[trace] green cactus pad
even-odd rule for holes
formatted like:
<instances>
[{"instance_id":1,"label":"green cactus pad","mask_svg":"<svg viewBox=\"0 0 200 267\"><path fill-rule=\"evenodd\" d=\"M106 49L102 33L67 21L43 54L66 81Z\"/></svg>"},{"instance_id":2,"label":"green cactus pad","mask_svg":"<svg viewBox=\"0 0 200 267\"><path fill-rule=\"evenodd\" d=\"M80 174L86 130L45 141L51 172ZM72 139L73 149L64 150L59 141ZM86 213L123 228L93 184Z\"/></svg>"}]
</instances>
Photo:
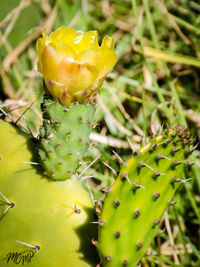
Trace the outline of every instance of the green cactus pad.
<instances>
[{"instance_id":1,"label":"green cactus pad","mask_svg":"<svg viewBox=\"0 0 200 267\"><path fill-rule=\"evenodd\" d=\"M90 241L95 234L95 225L90 222L94 222L93 213L93 204L88 193L82 187L75 177L64 181L53 181L42 175L30 163L32 160L32 154L30 149L33 145L27 136L19 132L16 127L0 120L0 193L0 267L21 265L33 267L56 267L66 266L75 267L79 266L84 267L94 266L98 261L95 249L91 245Z\"/></svg>"},{"instance_id":2,"label":"green cactus pad","mask_svg":"<svg viewBox=\"0 0 200 267\"><path fill-rule=\"evenodd\" d=\"M98 249L103 266L118 267L126 265L135 267L145 253L152 240L158 233L159 223L162 215L165 210L172 201L171 200L176 190L181 183L185 183L182 177L184 170L184 165L191 165L186 159L192 151L190 147L193 141L185 128L181 127L177 127L176 129L168 130L166 135L160 136L150 142L128 161L127 165L123 166L116 181L112 187L110 192L106 196L99 225L99 240Z\"/></svg>"},{"instance_id":3,"label":"green cactus pad","mask_svg":"<svg viewBox=\"0 0 200 267\"><path fill-rule=\"evenodd\" d=\"M48 176L56 180L64 180L70 178L81 162L83 156L89 145L88 139L92 129L92 123L95 109L92 105L78 104L71 104L68 108L57 102L49 97L45 97L42 105L43 119L43 125L40 130L41 140L39 153L43 169Z\"/></svg>"}]
</instances>

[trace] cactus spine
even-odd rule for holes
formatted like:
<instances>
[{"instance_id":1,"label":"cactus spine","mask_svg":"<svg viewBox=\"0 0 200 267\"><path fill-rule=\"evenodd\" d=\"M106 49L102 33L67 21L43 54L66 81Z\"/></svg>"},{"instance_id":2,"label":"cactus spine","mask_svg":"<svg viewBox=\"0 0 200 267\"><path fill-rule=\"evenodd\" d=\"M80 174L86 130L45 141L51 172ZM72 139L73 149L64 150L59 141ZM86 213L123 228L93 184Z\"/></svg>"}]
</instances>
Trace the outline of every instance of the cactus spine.
<instances>
[{"instance_id":1,"label":"cactus spine","mask_svg":"<svg viewBox=\"0 0 200 267\"><path fill-rule=\"evenodd\" d=\"M159 222L163 213L170 203L173 196L179 185L184 182L181 177L184 170L184 165L191 165L186 159L192 151L190 147L192 142L191 138L187 130L181 126L167 131L166 135L159 136L153 141L149 142L146 146L141 149L139 153L131 158L127 164L123 166L116 181L107 195L105 200L101 217L99 223L99 240L98 249L102 265L111 267L129 265L135 267L145 253L152 240L158 233Z\"/></svg>"}]
</instances>

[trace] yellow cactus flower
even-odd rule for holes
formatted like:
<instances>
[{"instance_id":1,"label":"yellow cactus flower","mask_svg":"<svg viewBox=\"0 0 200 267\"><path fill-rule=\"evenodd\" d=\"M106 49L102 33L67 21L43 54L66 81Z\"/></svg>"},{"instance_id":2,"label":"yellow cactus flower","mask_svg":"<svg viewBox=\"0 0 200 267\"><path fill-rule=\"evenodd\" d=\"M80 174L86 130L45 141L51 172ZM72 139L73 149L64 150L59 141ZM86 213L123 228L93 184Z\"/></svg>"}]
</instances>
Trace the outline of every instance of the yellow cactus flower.
<instances>
[{"instance_id":1,"label":"yellow cactus flower","mask_svg":"<svg viewBox=\"0 0 200 267\"><path fill-rule=\"evenodd\" d=\"M67 106L72 102L78 102L82 103L91 99L100 87L106 75L113 67L117 61L117 57L114 51L114 41L111 37L105 36L100 47L97 40L97 31L91 31L84 33L63 26L53 32L48 37L44 32L42 37L37 40L37 49L39 58L38 63L38 69L43 75L47 91L56 99L58 99L62 104Z\"/></svg>"}]
</instances>

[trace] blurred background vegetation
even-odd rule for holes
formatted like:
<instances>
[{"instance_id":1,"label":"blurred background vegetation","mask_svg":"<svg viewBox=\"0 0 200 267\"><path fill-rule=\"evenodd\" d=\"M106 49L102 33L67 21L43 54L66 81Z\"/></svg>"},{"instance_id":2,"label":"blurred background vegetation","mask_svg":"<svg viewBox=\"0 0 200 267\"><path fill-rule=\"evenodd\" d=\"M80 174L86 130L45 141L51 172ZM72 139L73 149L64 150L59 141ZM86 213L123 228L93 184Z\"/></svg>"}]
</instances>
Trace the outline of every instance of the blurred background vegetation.
<instances>
[{"instance_id":1,"label":"blurred background vegetation","mask_svg":"<svg viewBox=\"0 0 200 267\"><path fill-rule=\"evenodd\" d=\"M192 160L197 163L184 173L186 178L193 178L190 182L184 184L174 198L178 203L166 211L162 219L161 226L163 230L151 245L152 255L144 258L140 266L200 266L200 159L198 146L200 131L200 77L199 73L200 63L200 1L180 0L60 0L0 0L0 116L16 122L22 128L37 137L41 122L40 105L43 92L41 75L35 70L37 59L35 44L36 40L45 28L48 33L62 25L85 31L96 29L99 33L99 43L105 35L111 35L115 39L118 62L113 71L107 78L97 98L96 128L91 136L91 140L95 145L90 148L85 158L85 164L91 162L101 153L101 157L85 174L92 177L86 178L95 199L103 199L103 192L114 181L113 172L119 169L119 160L113 151L117 152L123 160L127 160L131 154L130 141L137 148L169 123L175 125L179 123L189 127L196 138L196 150ZM113 169L107 168L108 163ZM85 168L84 163L80 170Z\"/></svg>"}]
</instances>

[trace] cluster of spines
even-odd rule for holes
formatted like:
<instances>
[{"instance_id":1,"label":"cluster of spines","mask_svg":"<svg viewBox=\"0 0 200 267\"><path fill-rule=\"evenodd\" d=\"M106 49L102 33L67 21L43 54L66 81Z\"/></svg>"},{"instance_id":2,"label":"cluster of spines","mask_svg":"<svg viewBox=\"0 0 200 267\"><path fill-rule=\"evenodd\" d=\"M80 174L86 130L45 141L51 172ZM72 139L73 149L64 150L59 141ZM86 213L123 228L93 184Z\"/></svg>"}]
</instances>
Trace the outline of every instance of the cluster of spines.
<instances>
[{"instance_id":1,"label":"cluster of spines","mask_svg":"<svg viewBox=\"0 0 200 267\"><path fill-rule=\"evenodd\" d=\"M136 266L137 263L144 254L154 236L158 234L158 228L161 216L165 209L170 205L174 204L172 198L179 184L184 183L190 179L183 180L181 177L183 170L183 163L190 167L194 164L187 159L193 151L191 147L194 141L186 128L179 126L175 128L168 127L165 133L149 143L131 158L127 165L124 165L114 185L107 196L104 205L101 217L99 221L99 239L98 248L103 266L121 266L125 265ZM134 225L133 221L137 221L141 223L135 224L135 229L137 229L137 233L133 231ZM132 240L128 239L132 235ZM119 253L114 253L114 251L119 251ZM123 206L121 210L119 206ZM135 251L134 248L134 241L135 243ZM144 225L146 229L143 229Z\"/></svg>"}]
</instances>

